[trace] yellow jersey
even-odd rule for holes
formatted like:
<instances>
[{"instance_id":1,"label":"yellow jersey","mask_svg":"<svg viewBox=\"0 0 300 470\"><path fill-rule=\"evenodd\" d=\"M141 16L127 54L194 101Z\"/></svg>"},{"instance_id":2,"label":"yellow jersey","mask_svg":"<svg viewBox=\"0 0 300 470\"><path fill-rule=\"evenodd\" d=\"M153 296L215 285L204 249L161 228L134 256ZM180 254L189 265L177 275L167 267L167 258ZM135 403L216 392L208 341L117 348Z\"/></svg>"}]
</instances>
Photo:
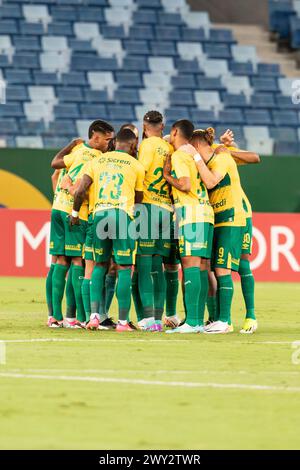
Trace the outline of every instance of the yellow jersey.
<instances>
[{"instance_id":1,"label":"yellow jersey","mask_svg":"<svg viewBox=\"0 0 300 470\"><path fill-rule=\"evenodd\" d=\"M145 173L143 166L133 157L125 152L116 150L104 154L99 158L92 161L85 167L84 174L88 175L93 181L94 214L99 211L114 208L123 209L131 218L133 215L135 200L135 191L143 191L143 185Z\"/></svg>"},{"instance_id":2,"label":"yellow jersey","mask_svg":"<svg viewBox=\"0 0 300 470\"><path fill-rule=\"evenodd\" d=\"M145 172L143 203L147 203L156 205L171 211L173 210L168 182L163 178L163 167L167 155L172 154L174 150L172 146L162 138L153 136L143 140L140 146L138 154L138 160L144 166Z\"/></svg>"},{"instance_id":3,"label":"yellow jersey","mask_svg":"<svg viewBox=\"0 0 300 470\"><path fill-rule=\"evenodd\" d=\"M215 226L245 226L246 224L245 213L242 201L242 190L237 166L234 160L228 152L222 152L217 155L214 154L207 163L208 168L212 171L214 171L221 175L223 178L218 185L209 191L209 199L215 214Z\"/></svg>"},{"instance_id":4,"label":"yellow jersey","mask_svg":"<svg viewBox=\"0 0 300 470\"><path fill-rule=\"evenodd\" d=\"M180 209L184 208L182 221L179 225L201 222L206 222L214 224L214 212L210 203L207 189L201 179L196 167L193 157L184 151L178 150L172 154L172 174L178 179L182 177L186 177L190 178L191 188L188 193L179 190L172 186L172 192L174 200L175 209Z\"/></svg>"},{"instance_id":5,"label":"yellow jersey","mask_svg":"<svg viewBox=\"0 0 300 470\"><path fill-rule=\"evenodd\" d=\"M102 152L89 146L88 144L82 143L77 146L72 152L64 157L64 161L68 175L71 179L73 185L82 177L85 164L101 155ZM74 197L69 194L68 190L61 190L55 194L53 208L71 214L74 201ZM83 220L88 220L88 201L85 199L79 212L79 218Z\"/></svg>"}]
</instances>

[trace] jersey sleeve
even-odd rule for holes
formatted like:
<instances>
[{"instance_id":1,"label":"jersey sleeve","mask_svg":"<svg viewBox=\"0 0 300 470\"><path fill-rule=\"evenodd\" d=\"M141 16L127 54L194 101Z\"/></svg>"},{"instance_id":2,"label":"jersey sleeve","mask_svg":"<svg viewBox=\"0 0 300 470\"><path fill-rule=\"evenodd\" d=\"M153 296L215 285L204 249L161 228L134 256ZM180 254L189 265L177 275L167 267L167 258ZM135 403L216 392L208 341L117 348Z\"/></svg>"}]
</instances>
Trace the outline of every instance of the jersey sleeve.
<instances>
[{"instance_id":1,"label":"jersey sleeve","mask_svg":"<svg viewBox=\"0 0 300 470\"><path fill-rule=\"evenodd\" d=\"M153 154L154 152L152 144L147 140L149 139L145 139L141 144L139 150L138 156L138 160L143 166L146 172L147 171L148 171L150 167L153 160Z\"/></svg>"},{"instance_id":2,"label":"jersey sleeve","mask_svg":"<svg viewBox=\"0 0 300 470\"><path fill-rule=\"evenodd\" d=\"M228 160L232 157L227 153L224 152L217 155L209 165L210 170L216 172L222 176L223 179L227 173L228 173L230 165L230 160Z\"/></svg>"},{"instance_id":3,"label":"jersey sleeve","mask_svg":"<svg viewBox=\"0 0 300 470\"><path fill-rule=\"evenodd\" d=\"M63 160L65 165L68 170L69 170L69 169L73 164L75 160L75 152L74 154L73 152L69 154L64 156Z\"/></svg>"},{"instance_id":4,"label":"jersey sleeve","mask_svg":"<svg viewBox=\"0 0 300 470\"><path fill-rule=\"evenodd\" d=\"M93 182L94 180L94 169L93 162L91 161L87 163L86 163L83 169L82 174L85 175L89 176L92 180Z\"/></svg>"},{"instance_id":5,"label":"jersey sleeve","mask_svg":"<svg viewBox=\"0 0 300 470\"><path fill-rule=\"evenodd\" d=\"M145 175L145 171L143 165L138 162L137 169L137 176L135 188L136 191L143 191L143 186Z\"/></svg>"},{"instance_id":6,"label":"jersey sleeve","mask_svg":"<svg viewBox=\"0 0 300 470\"><path fill-rule=\"evenodd\" d=\"M175 173L176 174L176 178L178 179L182 177L190 177L190 170L188 165L185 160L184 154L180 154L178 153L173 155L172 158L172 169Z\"/></svg>"}]
</instances>

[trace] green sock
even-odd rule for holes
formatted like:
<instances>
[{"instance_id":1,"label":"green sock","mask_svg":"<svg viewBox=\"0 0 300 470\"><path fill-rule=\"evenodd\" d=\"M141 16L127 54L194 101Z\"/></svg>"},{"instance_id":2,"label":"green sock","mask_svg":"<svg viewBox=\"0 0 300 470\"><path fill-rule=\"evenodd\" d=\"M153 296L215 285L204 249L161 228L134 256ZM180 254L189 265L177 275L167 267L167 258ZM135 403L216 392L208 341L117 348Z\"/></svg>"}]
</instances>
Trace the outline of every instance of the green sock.
<instances>
[{"instance_id":1,"label":"green sock","mask_svg":"<svg viewBox=\"0 0 300 470\"><path fill-rule=\"evenodd\" d=\"M143 318L149 318L154 317L154 303L153 286L153 282L151 274L152 268L152 256L137 256L138 279L138 283L141 301L143 306Z\"/></svg>"},{"instance_id":2,"label":"green sock","mask_svg":"<svg viewBox=\"0 0 300 470\"><path fill-rule=\"evenodd\" d=\"M90 288L90 279L87 279L85 278L82 283L81 289L82 297L85 313L85 317L87 322L89 321L91 313L91 307Z\"/></svg>"},{"instance_id":3,"label":"green sock","mask_svg":"<svg viewBox=\"0 0 300 470\"><path fill-rule=\"evenodd\" d=\"M122 269L118 270L118 279L116 291L117 298L118 302L119 312L119 321L124 321L128 320L129 316L130 309L131 303L131 269L129 268L127 269Z\"/></svg>"},{"instance_id":4,"label":"green sock","mask_svg":"<svg viewBox=\"0 0 300 470\"><path fill-rule=\"evenodd\" d=\"M72 281L72 276L73 264L71 263L68 273L66 284L66 302L67 310L66 317L70 319L75 319L76 317L76 303L75 294Z\"/></svg>"},{"instance_id":5,"label":"green sock","mask_svg":"<svg viewBox=\"0 0 300 470\"><path fill-rule=\"evenodd\" d=\"M76 309L77 313L76 317L79 322L85 322L86 318L84 306L82 296L81 289L82 291L82 285L84 277L84 268L83 266L79 266L73 265L72 272L72 281L76 302Z\"/></svg>"},{"instance_id":6,"label":"green sock","mask_svg":"<svg viewBox=\"0 0 300 470\"><path fill-rule=\"evenodd\" d=\"M115 291L116 279L116 275L114 274L107 274L105 280L105 313L108 314L114 295Z\"/></svg>"},{"instance_id":7,"label":"green sock","mask_svg":"<svg viewBox=\"0 0 300 470\"><path fill-rule=\"evenodd\" d=\"M208 296L207 299L207 307L209 315L209 316L208 320L212 322L217 320L217 300L216 296Z\"/></svg>"},{"instance_id":8,"label":"green sock","mask_svg":"<svg viewBox=\"0 0 300 470\"><path fill-rule=\"evenodd\" d=\"M99 308L98 312L101 318L101 322L102 321L106 318L105 305L105 286L103 286L103 288L102 293L100 297ZM104 278L104 282L105 284L105 280Z\"/></svg>"},{"instance_id":9,"label":"green sock","mask_svg":"<svg viewBox=\"0 0 300 470\"><path fill-rule=\"evenodd\" d=\"M200 292L201 287L200 272L200 268L196 267L192 267L183 269L184 275L184 293L186 313L186 323L191 326L198 326L199 299L199 295L196 294Z\"/></svg>"},{"instance_id":10,"label":"green sock","mask_svg":"<svg viewBox=\"0 0 300 470\"><path fill-rule=\"evenodd\" d=\"M254 294L255 286L255 282L254 277L252 273L249 260L241 259L240 262L239 273L241 278L241 282L242 290L246 308L246 317L251 319L256 320L255 311Z\"/></svg>"},{"instance_id":11,"label":"green sock","mask_svg":"<svg viewBox=\"0 0 300 470\"><path fill-rule=\"evenodd\" d=\"M177 299L179 287L179 280L178 271L165 271L166 287L166 316L175 316L176 314Z\"/></svg>"},{"instance_id":12,"label":"green sock","mask_svg":"<svg viewBox=\"0 0 300 470\"><path fill-rule=\"evenodd\" d=\"M143 315L143 309L140 297L138 286L138 275L137 271L134 271L132 279L132 295L133 299L138 322L142 320L144 318Z\"/></svg>"},{"instance_id":13,"label":"green sock","mask_svg":"<svg viewBox=\"0 0 300 470\"><path fill-rule=\"evenodd\" d=\"M97 266L97 264L94 268L92 276L90 285L91 305L91 312L94 313L98 313L101 301L103 298L104 287L105 275L107 271L107 267L101 266Z\"/></svg>"},{"instance_id":14,"label":"green sock","mask_svg":"<svg viewBox=\"0 0 300 470\"><path fill-rule=\"evenodd\" d=\"M52 280L52 295L53 315L57 321L63 320L62 309L62 302L64 293L65 285L65 280L68 269L68 266L63 265L56 263L53 271Z\"/></svg>"},{"instance_id":15,"label":"green sock","mask_svg":"<svg viewBox=\"0 0 300 470\"><path fill-rule=\"evenodd\" d=\"M233 281L231 275L225 275L217 278L218 288L219 305L219 309L220 313L219 320L223 322L228 322L226 323L231 324L231 307L233 296Z\"/></svg>"},{"instance_id":16,"label":"green sock","mask_svg":"<svg viewBox=\"0 0 300 470\"><path fill-rule=\"evenodd\" d=\"M204 271L200 270L201 289L199 293L199 314L198 325L203 325L204 323L204 319L205 307L208 294L209 287L208 278L208 272L209 271L205 270Z\"/></svg>"},{"instance_id":17,"label":"green sock","mask_svg":"<svg viewBox=\"0 0 300 470\"><path fill-rule=\"evenodd\" d=\"M164 306L166 293L166 283L163 268L163 261L161 256L153 256L152 265L152 273L151 271L153 281L154 299L154 315L156 321L161 321L164 310Z\"/></svg>"},{"instance_id":18,"label":"green sock","mask_svg":"<svg viewBox=\"0 0 300 470\"><path fill-rule=\"evenodd\" d=\"M46 298L48 310L48 316L53 316L53 312L52 293L52 277L55 265L56 264L51 264L51 265L48 272L46 280Z\"/></svg>"}]
</instances>

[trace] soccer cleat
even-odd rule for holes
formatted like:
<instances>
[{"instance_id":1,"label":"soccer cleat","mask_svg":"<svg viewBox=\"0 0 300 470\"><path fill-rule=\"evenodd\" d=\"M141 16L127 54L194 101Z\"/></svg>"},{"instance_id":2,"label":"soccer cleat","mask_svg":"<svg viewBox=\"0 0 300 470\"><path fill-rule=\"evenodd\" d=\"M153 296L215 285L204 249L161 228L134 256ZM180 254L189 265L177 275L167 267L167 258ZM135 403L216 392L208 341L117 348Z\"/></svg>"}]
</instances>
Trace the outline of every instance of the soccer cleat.
<instances>
[{"instance_id":1,"label":"soccer cleat","mask_svg":"<svg viewBox=\"0 0 300 470\"><path fill-rule=\"evenodd\" d=\"M166 316L164 319L164 325L169 328L177 328L180 324L180 320L177 315L172 315L174 316Z\"/></svg>"},{"instance_id":2,"label":"soccer cleat","mask_svg":"<svg viewBox=\"0 0 300 470\"><path fill-rule=\"evenodd\" d=\"M119 332L130 332L134 331L133 329L128 322L125 324L121 324L119 321L116 326L116 331Z\"/></svg>"},{"instance_id":3,"label":"soccer cleat","mask_svg":"<svg viewBox=\"0 0 300 470\"><path fill-rule=\"evenodd\" d=\"M138 330L138 329L134 323L130 321L129 320L128 325L134 330Z\"/></svg>"},{"instance_id":4,"label":"soccer cleat","mask_svg":"<svg viewBox=\"0 0 300 470\"><path fill-rule=\"evenodd\" d=\"M67 319L67 317L64 321L64 326L65 328L69 328L71 329L75 328L75 326L77 322L77 320L76 319L72 320L74 319Z\"/></svg>"},{"instance_id":5,"label":"soccer cleat","mask_svg":"<svg viewBox=\"0 0 300 470\"><path fill-rule=\"evenodd\" d=\"M48 318L47 325L50 328L62 328L63 326L63 321L58 321L52 316Z\"/></svg>"},{"instance_id":6,"label":"soccer cleat","mask_svg":"<svg viewBox=\"0 0 300 470\"><path fill-rule=\"evenodd\" d=\"M99 329L99 319L97 315L91 315L90 321L88 323L86 327L87 329L91 330L95 330Z\"/></svg>"},{"instance_id":7,"label":"soccer cleat","mask_svg":"<svg viewBox=\"0 0 300 470\"><path fill-rule=\"evenodd\" d=\"M156 321L155 326L156 330L155 328L155 331L160 332L164 331L163 330L163 326L161 321Z\"/></svg>"},{"instance_id":8,"label":"soccer cleat","mask_svg":"<svg viewBox=\"0 0 300 470\"><path fill-rule=\"evenodd\" d=\"M188 334L195 333L199 333L199 326L191 326L186 323L182 324L184 325L179 326L176 328L175 329L167 330L166 333L171 334L177 333L182 334Z\"/></svg>"},{"instance_id":9,"label":"soccer cleat","mask_svg":"<svg viewBox=\"0 0 300 470\"><path fill-rule=\"evenodd\" d=\"M98 329L112 330L116 329L116 323L111 319L113 318L107 317L106 319L101 322ZM100 327L104 327L105 328L100 328Z\"/></svg>"},{"instance_id":10,"label":"soccer cleat","mask_svg":"<svg viewBox=\"0 0 300 470\"><path fill-rule=\"evenodd\" d=\"M76 329L86 329L87 326L86 322L79 322L77 319L73 328Z\"/></svg>"},{"instance_id":11,"label":"soccer cleat","mask_svg":"<svg viewBox=\"0 0 300 470\"><path fill-rule=\"evenodd\" d=\"M243 327L240 331L241 334L253 334L258 328L258 324L257 320L255 320L248 318L249 319L245 319L245 321Z\"/></svg>"},{"instance_id":12,"label":"soccer cleat","mask_svg":"<svg viewBox=\"0 0 300 470\"><path fill-rule=\"evenodd\" d=\"M229 332L229 326L227 322L217 321L215 322L214 322L204 328L204 333L209 334L225 334Z\"/></svg>"}]
</instances>

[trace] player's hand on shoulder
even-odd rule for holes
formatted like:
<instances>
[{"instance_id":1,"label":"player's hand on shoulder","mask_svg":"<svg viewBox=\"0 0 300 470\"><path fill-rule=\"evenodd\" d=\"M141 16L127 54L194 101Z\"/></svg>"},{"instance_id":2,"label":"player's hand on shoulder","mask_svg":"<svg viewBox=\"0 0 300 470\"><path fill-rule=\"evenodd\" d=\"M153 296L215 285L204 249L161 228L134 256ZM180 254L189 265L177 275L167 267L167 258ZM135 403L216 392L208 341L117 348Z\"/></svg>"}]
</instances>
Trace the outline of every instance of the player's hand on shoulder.
<instances>
[{"instance_id":1,"label":"player's hand on shoulder","mask_svg":"<svg viewBox=\"0 0 300 470\"><path fill-rule=\"evenodd\" d=\"M234 134L232 130L228 129L227 129L225 133L220 137L220 141L223 145L228 146L232 146L234 142Z\"/></svg>"},{"instance_id":2,"label":"player's hand on shoulder","mask_svg":"<svg viewBox=\"0 0 300 470\"><path fill-rule=\"evenodd\" d=\"M70 143L69 142L68 148L70 152L74 149L73 148L82 143L84 143L84 140L83 139L78 137L78 138L73 139Z\"/></svg>"},{"instance_id":3,"label":"player's hand on shoulder","mask_svg":"<svg viewBox=\"0 0 300 470\"><path fill-rule=\"evenodd\" d=\"M231 154L230 153L228 149L225 145L220 145L214 149L216 150L214 151L216 155L220 154L221 153L227 153Z\"/></svg>"},{"instance_id":4,"label":"player's hand on shoulder","mask_svg":"<svg viewBox=\"0 0 300 470\"><path fill-rule=\"evenodd\" d=\"M193 145L189 144L183 144L178 150L182 151L192 156L196 155L198 152Z\"/></svg>"}]
</instances>

